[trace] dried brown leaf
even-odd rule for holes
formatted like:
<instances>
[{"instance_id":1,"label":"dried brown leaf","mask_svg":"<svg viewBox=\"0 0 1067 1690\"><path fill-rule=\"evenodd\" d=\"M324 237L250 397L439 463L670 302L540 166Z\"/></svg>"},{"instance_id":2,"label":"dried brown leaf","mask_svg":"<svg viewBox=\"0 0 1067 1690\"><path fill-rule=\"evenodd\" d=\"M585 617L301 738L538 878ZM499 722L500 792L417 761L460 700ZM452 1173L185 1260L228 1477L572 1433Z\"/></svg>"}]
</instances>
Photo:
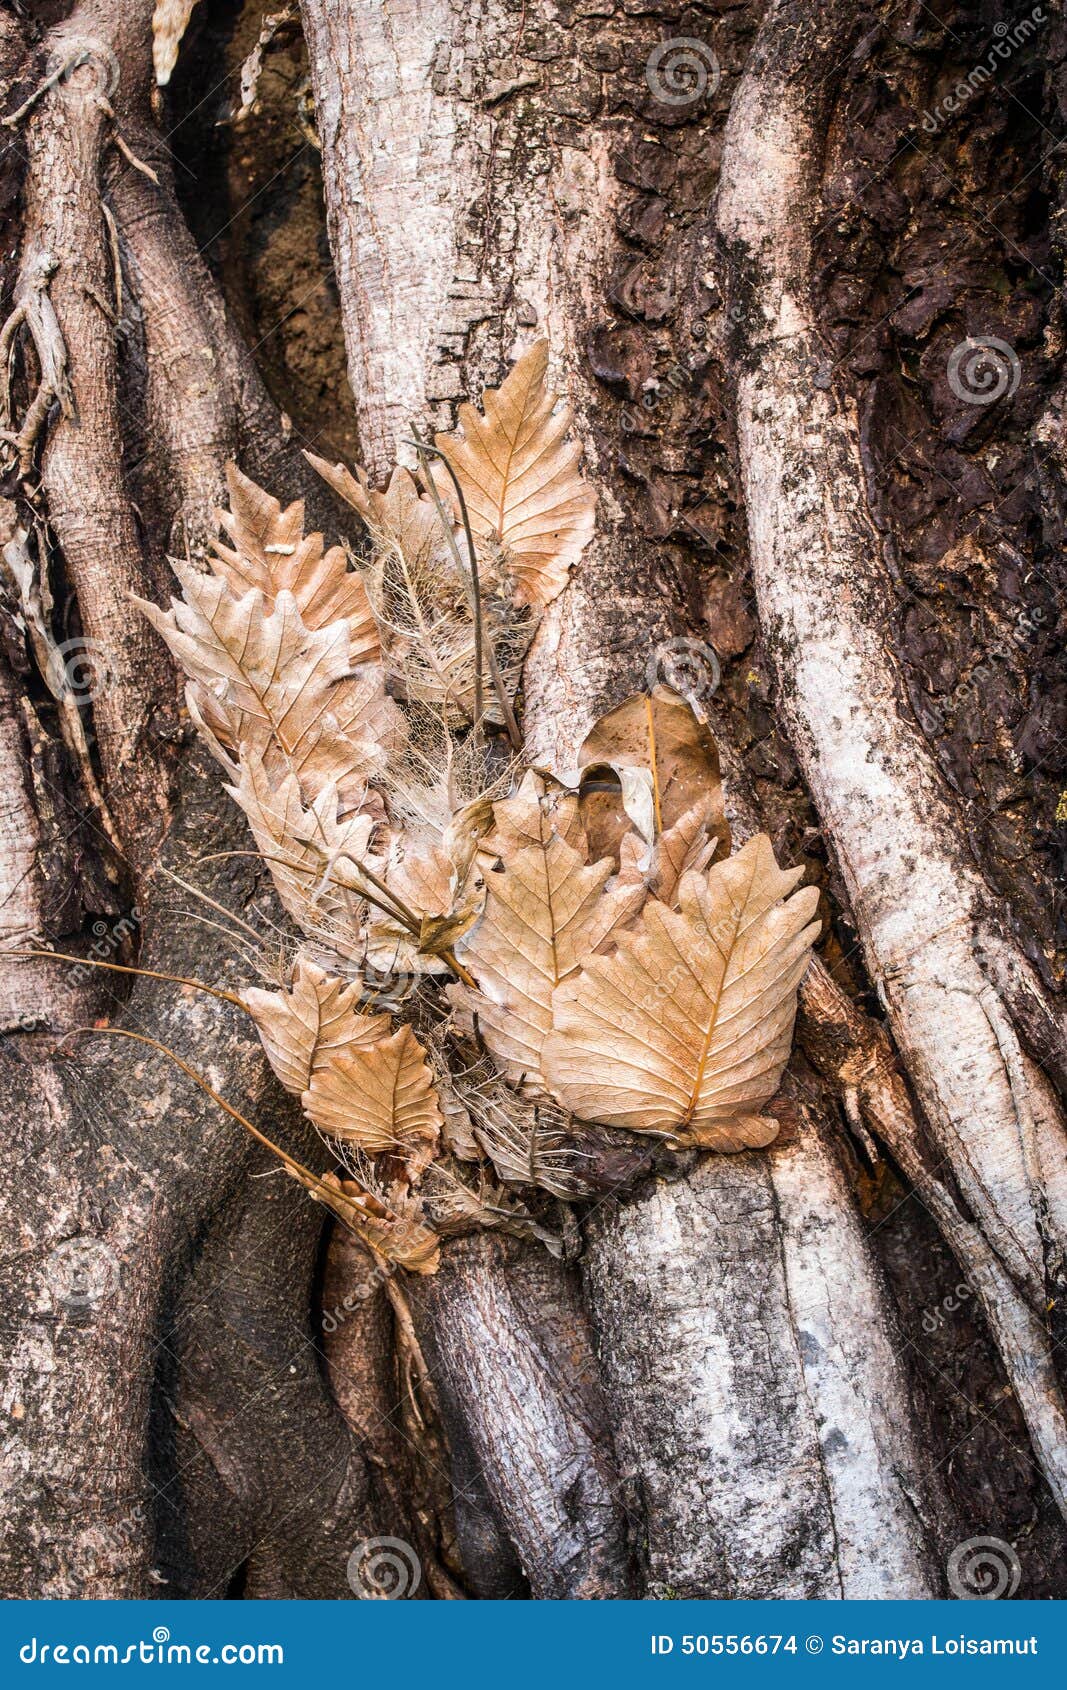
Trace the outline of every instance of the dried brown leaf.
<instances>
[{"instance_id":1,"label":"dried brown leaf","mask_svg":"<svg viewBox=\"0 0 1067 1690\"><path fill-rule=\"evenodd\" d=\"M730 838L724 811L718 752L709 727L674 689L660 685L650 695L636 694L598 720L582 744L578 761L585 785L589 772L604 768L648 770L652 772L654 821L657 834L669 832L698 804L704 805L704 827L723 855L729 852ZM629 827L621 789L613 804L597 791L595 804L583 799L583 814L593 851L611 854L618 858L621 839Z\"/></svg>"},{"instance_id":2,"label":"dried brown leaf","mask_svg":"<svg viewBox=\"0 0 1067 1690\"><path fill-rule=\"evenodd\" d=\"M398 1195L395 1203L386 1204L351 1179L327 1173L321 1183L336 1189L335 1211L369 1247L387 1260L411 1272L425 1275L437 1272L440 1256L437 1234L421 1222L419 1205L412 1199Z\"/></svg>"},{"instance_id":3,"label":"dried brown leaf","mask_svg":"<svg viewBox=\"0 0 1067 1690\"><path fill-rule=\"evenodd\" d=\"M251 749L261 753L275 772L296 774L306 795L313 796L328 782L335 782L343 795L362 794L368 779L382 766L387 748L404 732L396 706L386 697L381 670L369 665L353 673L349 665L347 624L340 621L314 631L305 625L291 593L282 589L269 613L263 593L253 588L237 599L223 578L200 574L190 564L173 563L185 597L173 600L167 613L141 599L136 601L196 684L196 702L211 732L230 750Z\"/></svg>"},{"instance_id":4,"label":"dried brown leaf","mask_svg":"<svg viewBox=\"0 0 1067 1690\"><path fill-rule=\"evenodd\" d=\"M613 955L590 958L581 973L558 986L553 999L554 1029L543 1045L543 1071L556 1096L578 1117L634 1131L660 1133L725 1151L766 1144L775 1136L776 1125L757 1116L759 1107L775 1094L790 1051L798 988L819 926L811 920L819 896L815 887L790 894L803 870L780 871L767 838L761 834L705 875L686 873L679 888L677 913L651 899L630 932L619 931Z\"/></svg>"},{"instance_id":5,"label":"dried brown leaf","mask_svg":"<svg viewBox=\"0 0 1067 1690\"><path fill-rule=\"evenodd\" d=\"M410 1183L435 1155L443 1121L426 1054L409 1026L405 1025L392 1034L368 1046L348 1049L314 1072L301 1101L313 1124L328 1136L353 1144L371 1156L388 1154L402 1162Z\"/></svg>"},{"instance_id":6,"label":"dried brown leaf","mask_svg":"<svg viewBox=\"0 0 1067 1690\"><path fill-rule=\"evenodd\" d=\"M483 1042L514 1083L540 1081L540 1050L552 1026L552 993L637 912L645 893L642 886L604 887L614 869L609 859L587 867L577 816L577 799L572 795L537 795L533 784L526 782L519 798L493 806L498 825L492 841L500 856L501 870L485 876L485 906L479 921L458 950L462 960L478 982L477 995L464 987L451 988L450 996L476 1013Z\"/></svg>"},{"instance_id":7,"label":"dried brown leaf","mask_svg":"<svg viewBox=\"0 0 1067 1690\"><path fill-rule=\"evenodd\" d=\"M512 578L517 602L544 607L565 587L569 572L592 535L595 523L595 495L577 471L582 447L565 440L574 414L567 405L555 410L556 396L547 384L548 342L541 340L521 356L499 389L484 392L484 416L468 403L458 408L462 434L438 434L435 444L452 466L462 487L475 536L503 546L505 564ZM449 479L442 472L439 482L443 497L453 497Z\"/></svg>"},{"instance_id":8,"label":"dried brown leaf","mask_svg":"<svg viewBox=\"0 0 1067 1690\"><path fill-rule=\"evenodd\" d=\"M349 625L349 663L353 666L380 661L381 651L378 630L361 574L350 567L346 553L339 545L325 550L321 533L304 534L304 504L299 500L286 508L231 464L226 467L231 509L215 513L231 545L216 541L209 559L213 571L224 579L236 598L254 587L263 593L269 611L281 591L291 592L306 627L315 631L342 619Z\"/></svg>"},{"instance_id":9,"label":"dried brown leaf","mask_svg":"<svg viewBox=\"0 0 1067 1690\"><path fill-rule=\"evenodd\" d=\"M270 1064L285 1089L299 1096L310 1086L313 1075L350 1050L377 1042L388 1035L391 1023L388 1014L363 1014L359 1007L363 988L359 981L350 983L328 974L304 956L298 960L289 989L275 992L249 987L242 997L253 1016Z\"/></svg>"},{"instance_id":10,"label":"dried brown leaf","mask_svg":"<svg viewBox=\"0 0 1067 1690\"><path fill-rule=\"evenodd\" d=\"M376 817L358 813L339 817L336 787L326 785L310 806L305 807L295 775L274 780L257 754L247 750L241 761L238 783L227 788L248 817L257 849L269 867L283 906L299 927L331 949L351 959L361 959L365 949L365 898L374 890L359 865L367 865L375 875L385 865L371 851Z\"/></svg>"}]
</instances>

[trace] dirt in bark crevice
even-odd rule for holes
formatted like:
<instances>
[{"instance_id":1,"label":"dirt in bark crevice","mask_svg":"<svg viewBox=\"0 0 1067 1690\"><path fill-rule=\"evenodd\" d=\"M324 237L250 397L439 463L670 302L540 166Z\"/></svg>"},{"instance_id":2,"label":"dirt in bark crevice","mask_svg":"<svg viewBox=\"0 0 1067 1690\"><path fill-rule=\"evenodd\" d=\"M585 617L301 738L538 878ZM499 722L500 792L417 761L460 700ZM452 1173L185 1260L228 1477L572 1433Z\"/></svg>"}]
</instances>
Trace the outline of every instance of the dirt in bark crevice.
<instances>
[{"instance_id":1,"label":"dirt in bark crevice","mask_svg":"<svg viewBox=\"0 0 1067 1690\"><path fill-rule=\"evenodd\" d=\"M1062 987L1067 956L1067 818L1056 819L1067 776L1067 608L1058 497L1063 470L1035 433L1065 375L1055 147L1064 133L1055 102L1065 49L1062 24L1043 6L1020 10L1001 1L941 8L940 18L915 0L868 33L838 104L824 184L826 217L819 235L821 315L835 376L857 393L871 500L897 593L894 639L914 712L958 801L975 857L1007 909L1021 943L1051 986Z\"/></svg>"},{"instance_id":2,"label":"dirt in bark crevice","mask_svg":"<svg viewBox=\"0 0 1067 1690\"><path fill-rule=\"evenodd\" d=\"M254 102L240 116L242 69L255 49L266 18L285 9L239 0L215 0L195 10L167 96L164 132L176 158L176 185L192 232L218 280L274 400L290 422L301 444L329 458L359 461L358 439L324 213L320 155L316 143L305 46L297 25L280 27L264 50Z\"/></svg>"}]
</instances>

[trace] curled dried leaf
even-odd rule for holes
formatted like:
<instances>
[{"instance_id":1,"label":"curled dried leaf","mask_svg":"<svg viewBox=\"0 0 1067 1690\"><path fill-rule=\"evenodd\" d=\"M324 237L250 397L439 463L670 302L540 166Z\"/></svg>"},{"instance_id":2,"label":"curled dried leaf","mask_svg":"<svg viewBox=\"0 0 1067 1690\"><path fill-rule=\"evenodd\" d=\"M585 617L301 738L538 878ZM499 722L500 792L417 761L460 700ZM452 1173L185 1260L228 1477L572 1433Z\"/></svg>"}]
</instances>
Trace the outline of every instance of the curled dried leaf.
<instances>
[{"instance_id":1,"label":"curled dried leaf","mask_svg":"<svg viewBox=\"0 0 1067 1690\"><path fill-rule=\"evenodd\" d=\"M697 715L691 704L672 689L660 684L649 694L634 695L599 719L587 736L579 752L578 769L586 773L601 769L648 771L650 778L655 835L668 833L699 804L703 809L703 825L721 856L729 853L730 837L725 815L718 752L708 724ZM602 788L583 797L583 814L593 849L618 858L621 840L629 825L621 782L615 803L604 797Z\"/></svg>"},{"instance_id":2,"label":"curled dried leaf","mask_svg":"<svg viewBox=\"0 0 1067 1690\"><path fill-rule=\"evenodd\" d=\"M397 1198L395 1204L385 1203L351 1179L327 1174L320 1183L336 1191L336 1197L328 1200L339 1216L369 1247L390 1262L411 1272L426 1275L436 1273L440 1259L439 1238L422 1222L419 1205L410 1199Z\"/></svg>"}]
</instances>

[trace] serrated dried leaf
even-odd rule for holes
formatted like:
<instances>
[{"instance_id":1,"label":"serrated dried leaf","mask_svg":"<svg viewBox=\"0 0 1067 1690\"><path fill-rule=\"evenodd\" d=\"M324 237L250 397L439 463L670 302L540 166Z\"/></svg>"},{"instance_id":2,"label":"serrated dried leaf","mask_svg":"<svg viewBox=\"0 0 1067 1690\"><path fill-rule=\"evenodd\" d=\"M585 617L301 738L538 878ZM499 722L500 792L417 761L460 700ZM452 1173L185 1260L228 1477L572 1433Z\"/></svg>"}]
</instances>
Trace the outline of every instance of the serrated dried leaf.
<instances>
[{"instance_id":1,"label":"serrated dried leaf","mask_svg":"<svg viewBox=\"0 0 1067 1690\"><path fill-rule=\"evenodd\" d=\"M263 593L268 611L281 591L291 592L306 627L316 631L342 619L349 624L349 665L379 662L381 653L378 630L361 574L350 567L346 553L339 545L325 550L321 533L304 534L304 503L298 500L286 508L230 463L226 471L231 509L215 513L231 545L215 541L209 561L214 572L223 578L236 598L254 587Z\"/></svg>"},{"instance_id":2,"label":"serrated dried leaf","mask_svg":"<svg viewBox=\"0 0 1067 1690\"><path fill-rule=\"evenodd\" d=\"M803 870L780 871L767 838L761 834L703 876L689 872L680 883L677 912L654 900L647 902L631 932L619 932L613 955L591 958L578 976L563 982L553 995L554 1029L543 1045L543 1071L554 1093L576 1116L633 1131L659 1133L724 1151L767 1144L778 1129L756 1112L776 1091L790 1051L797 993L820 924L811 921L818 898L816 887L790 893Z\"/></svg>"},{"instance_id":3,"label":"serrated dried leaf","mask_svg":"<svg viewBox=\"0 0 1067 1690\"><path fill-rule=\"evenodd\" d=\"M367 780L382 766L387 747L404 731L396 706L386 697L381 671L372 665L352 673L348 658L348 627L343 621L315 631L306 627L291 593L282 589L269 613L263 593L253 588L237 599L222 578L200 574L191 565L173 563L185 597L173 600L167 613L141 599L136 601L197 686L196 701L213 734L229 749L254 749L279 771L295 773L308 797L332 780L345 796L364 790Z\"/></svg>"},{"instance_id":4,"label":"serrated dried leaf","mask_svg":"<svg viewBox=\"0 0 1067 1690\"><path fill-rule=\"evenodd\" d=\"M645 894L642 886L604 888L614 869L609 859L587 867L585 853L566 838L576 839L577 800L571 795L538 797L526 784L521 797L493 807L499 822L493 844L500 854L501 870L485 876L485 906L478 922L459 948L460 957L477 981L478 994L465 987L450 988L452 1002L465 1002L477 1016L481 1038L513 1083L540 1083L540 1050L552 1026L552 993L637 912Z\"/></svg>"},{"instance_id":5,"label":"serrated dried leaf","mask_svg":"<svg viewBox=\"0 0 1067 1690\"><path fill-rule=\"evenodd\" d=\"M387 1154L401 1162L410 1183L434 1156L443 1122L426 1053L410 1028L406 1025L372 1045L347 1050L313 1073L301 1103L312 1122L326 1135L355 1145L371 1156Z\"/></svg>"},{"instance_id":6,"label":"serrated dried leaf","mask_svg":"<svg viewBox=\"0 0 1067 1690\"><path fill-rule=\"evenodd\" d=\"M432 500L421 492L409 470L401 467L394 469L384 491L372 488L364 471L358 467L354 473L340 463L334 464L305 451L307 461L341 498L356 510L377 547L399 551L412 568L423 566L447 544Z\"/></svg>"},{"instance_id":7,"label":"serrated dried leaf","mask_svg":"<svg viewBox=\"0 0 1067 1690\"><path fill-rule=\"evenodd\" d=\"M299 959L288 990L274 992L250 987L241 996L253 1016L271 1067L286 1090L300 1096L310 1085L314 1074L335 1060L337 1055L377 1042L389 1034L391 1022L387 1014L365 1014L359 1009L363 989L360 982L348 982L329 974L305 957Z\"/></svg>"},{"instance_id":8,"label":"serrated dried leaf","mask_svg":"<svg viewBox=\"0 0 1067 1690\"><path fill-rule=\"evenodd\" d=\"M328 784L306 808L295 775L274 780L257 754L249 751L242 757L237 784L226 787L248 817L257 849L269 867L281 901L298 926L341 955L357 961L365 954L365 897L374 890L359 865L369 866L374 873L385 866L371 850L376 817L358 813L339 817L337 789Z\"/></svg>"},{"instance_id":9,"label":"serrated dried leaf","mask_svg":"<svg viewBox=\"0 0 1067 1690\"><path fill-rule=\"evenodd\" d=\"M434 442L451 464L461 484L475 536L501 544L517 602L542 607L558 595L595 527L595 495L577 471L582 447L565 440L574 414L567 405L555 410L556 396L547 384L548 342L541 340L521 356L499 389L484 392L484 416L467 403L458 408L462 434L439 434ZM437 480L444 498L454 498L449 480L443 472Z\"/></svg>"},{"instance_id":10,"label":"serrated dried leaf","mask_svg":"<svg viewBox=\"0 0 1067 1690\"><path fill-rule=\"evenodd\" d=\"M690 703L668 686L658 685L650 695L636 694L598 720L582 744L578 760L579 771L606 767L646 769L652 776L656 835L668 832L699 803L704 806L704 829L723 856L730 850L730 835L725 816L718 753L709 726L696 715ZM620 842L629 825L621 790L614 804L605 801L603 793L596 793L596 805L583 803L583 816L594 852L619 856Z\"/></svg>"}]
</instances>

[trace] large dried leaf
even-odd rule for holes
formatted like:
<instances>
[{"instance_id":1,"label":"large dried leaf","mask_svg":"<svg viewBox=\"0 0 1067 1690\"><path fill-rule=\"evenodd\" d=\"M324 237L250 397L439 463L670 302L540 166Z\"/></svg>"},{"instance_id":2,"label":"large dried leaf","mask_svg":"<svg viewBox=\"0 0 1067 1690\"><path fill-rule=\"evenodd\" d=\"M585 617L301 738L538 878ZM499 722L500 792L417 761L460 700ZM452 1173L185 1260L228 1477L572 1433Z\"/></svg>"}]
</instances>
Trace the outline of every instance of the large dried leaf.
<instances>
[{"instance_id":1,"label":"large dried leaf","mask_svg":"<svg viewBox=\"0 0 1067 1690\"><path fill-rule=\"evenodd\" d=\"M349 663L353 666L380 661L381 651L378 629L361 575L350 567L346 553L340 545L325 550L321 533L304 534L304 502L298 501L285 508L232 464L226 466L231 509L215 513L231 545L216 541L209 559L213 571L224 579L236 598L255 588L263 593L269 611L282 590L291 592L306 627L315 631L343 619L349 626Z\"/></svg>"},{"instance_id":2,"label":"large dried leaf","mask_svg":"<svg viewBox=\"0 0 1067 1690\"><path fill-rule=\"evenodd\" d=\"M539 1083L541 1046L552 1025L552 994L641 906L644 888L630 885L604 890L614 868L609 859L587 867L583 840L578 833L577 800L573 795L538 795L529 782L518 799L493 806L498 825L492 840L500 853L501 870L485 876L485 909L457 952L478 983L478 994L457 986L450 995L476 1013L483 1042L513 1082Z\"/></svg>"},{"instance_id":3,"label":"large dried leaf","mask_svg":"<svg viewBox=\"0 0 1067 1690\"><path fill-rule=\"evenodd\" d=\"M285 1089L300 1096L310 1085L314 1074L333 1063L339 1055L377 1042L389 1034L391 1022L388 1014L364 1014L359 1007L363 989L360 982L350 983L328 974L306 958L299 959L289 989L275 992L249 987L242 998L252 1014L269 1061Z\"/></svg>"},{"instance_id":4,"label":"large dried leaf","mask_svg":"<svg viewBox=\"0 0 1067 1690\"><path fill-rule=\"evenodd\" d=\"M819 895L814 887L789 894L803 870L780 871L767 837L759 835L705 876L689 872L680 883L678 912L654 900L647 903L632 931L619 933L613 955L589 958L581 974L559 985L553 999L555 1029L544 1042L543 1066L546 1079L565 1107L584 1119L727 1150L770 1143L777 1126L757 1116L759 1107L775 1094L790 1051L798 985L807 967L819 923L811 921Z\"/></svg>"},{"instance_id":5,"label":"large dried leaf","mask_svg":"<svg viewBox=\"0 0 1067 1690\"><path fill-rule=\"evenodd\" d=\"M397 710L385 694L381 670L371 665L354 672L349 665L347 624L340 621L315 631L306 627L291 593L282 589L269 613L263 593L255 588L236 598L223 578L201 574L188 564L173 563L185 596L172 602L168 613L139 599L140 606L197 686L196 702L212 733L230 750L257 750L277 771L296 774L306 795L313 796L328 782L336 782L343 795L362 794L368 779L381 767L387 746L403 731Z\"/></svg>"},{"instance_id":6,"label":"large dried leaf","mask_svg":"<svg viewBox=\"0 0 1067 1690\"><path fill-rule=\"evenodd\" d=\"M636 694L599 719L583 742L578 759L583 795L582 812L593 852L619 856L621 838L629 826L622 775L626 769L651 772L653 816L656 835L667 834L686 818L700 804L705 832L723 856L730 850L730 837L724 811L718 752L708 725L698 717L689 703L668 686L658 685L650 695ZM609 780L591 778L612 771L620 776L619 792L612 799ZM676 860L680 844L676 839L667 854ZM688 831L683 857L696 838Z\"/></svg>"},{"instance_id":7,"label":"large dried leaf","mask_svg":"<svg viewBox=\"0 0 1067 1690\"><path fill-rule=\"evenodd\" d=\"M389 1154L402 1162L408 1181L414 1180L435 1154L443 1120L426 1055L410 1027L406 1025L373 1044L346 1050L312 1073L310 1084L302 1097L303 1108L316 1126L326 1135L353 1144L371 1156Z\"/></svg>"},{"instance_id":8,"label":"large dried leaf","mask_svg":"<svg viewBox=\"0 0 1067 1690\"><path fill-rule=\"evenodd\" d=\"M435 444L452 465L462 487L475 536L501 544L518 603L545 606L565 587L568 573L593 533L595 521L595 496L578 472L581 446L565 441L574 414L567 405L555 410L556 396L547 385L548 343L542 340L523 354L499 389L485 391L483 417L469 403L458 408L462 435L438 434ZM451 496L451 485L443 474L439 482L443 495Z\"/></svg>"}]
</instances>

